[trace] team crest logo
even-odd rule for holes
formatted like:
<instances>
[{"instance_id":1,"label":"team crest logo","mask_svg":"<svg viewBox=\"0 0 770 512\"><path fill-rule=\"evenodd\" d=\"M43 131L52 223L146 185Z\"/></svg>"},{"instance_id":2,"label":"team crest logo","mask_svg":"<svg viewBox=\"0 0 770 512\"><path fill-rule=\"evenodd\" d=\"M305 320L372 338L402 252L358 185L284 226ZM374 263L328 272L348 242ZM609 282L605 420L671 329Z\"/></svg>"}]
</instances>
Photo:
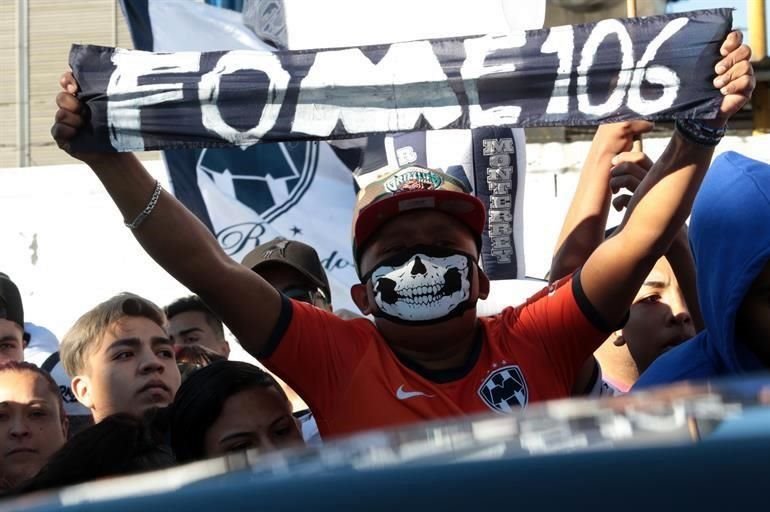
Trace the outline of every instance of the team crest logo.
<instances>
[{"instance_id":1,"label":"team crest logo","mask_svg":"<svg viewBox=\"0 0 770 512\"><path fill-rule=\"evenodd\" d=\"M478 390L478 394L486 404L493 410L504 413L512 412L514 407L526 407L528 400L528 391L526 382L522 373L518 365L511 365L497 369L488 376L481 385Z\"/></svg>"},{"instance_id":2,"label":"team crest logo","mask_svg":"<svg viewBox=\"0 0 770 512\"><path fill-rule=\"evenodd\" d=\"M384 188L392 193L417 191L422 190L435 190L439 188L443 182L442 178L437 174L429 170L415 167L409 167L399 171L385 181Z\"/></svg>"},{"instance_id":3,"label":"team crest logo","mask_svg":"<svg viewBox=\"0 0 770 512\"><path fill-rule=\"evenodd\" d=\"M256 144L238 149L203 149L199 157L196 167L208 175L218 188L255 212L266 222L271 222L288 211L299 202L313 181L318 164L319 145L315 142Z\"/></svg>"}]
</instances>

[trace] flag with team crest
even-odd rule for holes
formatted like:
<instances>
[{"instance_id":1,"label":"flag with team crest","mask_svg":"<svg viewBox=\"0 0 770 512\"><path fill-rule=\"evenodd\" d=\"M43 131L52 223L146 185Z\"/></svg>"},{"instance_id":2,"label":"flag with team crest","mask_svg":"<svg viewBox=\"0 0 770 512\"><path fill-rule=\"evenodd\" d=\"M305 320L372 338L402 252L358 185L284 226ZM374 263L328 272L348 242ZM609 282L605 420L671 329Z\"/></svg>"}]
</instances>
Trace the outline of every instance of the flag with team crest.
<instances>
[{"instance_id":1,"label":"flag with team crest","mask_svg":"<svg viewBox=\"0 0 770 512\"><path fill-rule=\"evenodd\" d=\"M167 150L163 152L174 194L209 227L222 247L230 256L239 262L253 248L278 236L303 241L316 249L328 274L334 307L353 309L348 290L356 275L352 259L350 238L355 192L351 166L357 165L353 159L346 162L340 157L354 152L336 149L324 142L296 142L255 145L243 148ZM185 0L133 0L121 2L136 49L158 52L243 49L274 50L245 25L239 12Z\"/></svg>"},{"instance_id":2,"label":"flag with team crest","mask_svg":"<svg viewBox=\"0 0 770 512\"><path fill-rule=\"evenodd\" d=\"M357 280L352 259L350 238L352 210L355 201L353 175L354 170L360 187L372 176L365 176L377 163L391 167L410 162L442 168L459 177L489 208L498 204L499 215L491 221L483 239L482 258L485 269L494 280L524 277L522 209L524 166L523 129L488 129L407 134L385 137L386 151L380 151L383 137L329 143L305 141L254 145L242 148L167 150L163 152L174 194L212 230L223 249L237 261L257 245L278 236L300 240L316 248L328 274L335 307L352 308L348 288ZM296 2L285 0L270 3L281 10L281 37L269 33L270 44L254 35L274 26L275 12L269 17L253 17L260 2L248 0L247 4L257 7L247 14L187 0L120 0L136 49L157 52L204 51L242 49L275 51L271 43L305 48L376 42L385 35L381 32L361 31L346 36L341 29L309 36L306 24L310 21ZM542 27L545 5L541 0L526 17L519 14L504 22L496 18L495 25L475 11L467 11L462 28L439 19L428 34L423 23L394 26L386 33L393 41L440 35L452 35L451 30L478 32L475 24L501 31L505 27L527 29ZM514 173L498 182L487 182L489 161L509 161ZM506 11L515 3L508 0L484 0L485 8ZM463 9L469 5L461 0L454 0L444 5L444 11ZM503 302L507 305L517 296L507 289ZM334 5L348 0L331 0ZM358 41L365 36L375 40Z\"/></svg>"}]
</instances>

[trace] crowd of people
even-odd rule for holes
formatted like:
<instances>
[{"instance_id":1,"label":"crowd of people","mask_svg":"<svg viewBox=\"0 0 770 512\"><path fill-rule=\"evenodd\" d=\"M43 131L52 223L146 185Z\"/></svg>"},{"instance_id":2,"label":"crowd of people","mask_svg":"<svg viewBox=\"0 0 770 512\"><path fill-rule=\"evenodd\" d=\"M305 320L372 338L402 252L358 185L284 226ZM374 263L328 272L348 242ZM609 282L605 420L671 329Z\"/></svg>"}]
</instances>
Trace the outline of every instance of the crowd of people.
<instances>
[{"instance_id":1,"label":"crowd of people","mask_svg":"<svg viewBox=\"0 0 770 512\"><path fill-rule=\"evenodd\" d=\"M711 160L728 120L748 101L755 85L749 51L738 31L725 39L713 81L724 97L716 120L679 119L668 147L655 162L632 148L633 139L651 129L651 123L640 121L603 125L597 130L554 253L548 286L521 305L512 304L497 315L478 317L475 303L489 294L490 282L479 264L480 243L487 216L483 204L455 178L439 170L406 165L361 189L354 214L353 251L359 280L350 293L361 314L335 311L326 274L314 249L296 240L275 239L258 246L241 262L232 261L201 222L153 179L130 153L70 153L91 167L119 208L139 243L158 264L194 293L162 308L140 295L126 292L107 299L81 315L40 367L24 361L24 352L39 341L25 330L24 311L17 283L0 273L0 484L6 496L180 464L247 449L265 452L361 432L488 411L506 412L535 402L578 395L602 396L632 392L636 388L686 379L714 377L770 368L770 181L770 165L730 152ZM71 73L63 74L52 135L62 149L88 122ZM223 326L268 370L228 359L231 349ZM622 225L606 230L609 207L626 210ZM297 392L310 410L293 411L291 394Z\"/></svg>"}]
</instances>

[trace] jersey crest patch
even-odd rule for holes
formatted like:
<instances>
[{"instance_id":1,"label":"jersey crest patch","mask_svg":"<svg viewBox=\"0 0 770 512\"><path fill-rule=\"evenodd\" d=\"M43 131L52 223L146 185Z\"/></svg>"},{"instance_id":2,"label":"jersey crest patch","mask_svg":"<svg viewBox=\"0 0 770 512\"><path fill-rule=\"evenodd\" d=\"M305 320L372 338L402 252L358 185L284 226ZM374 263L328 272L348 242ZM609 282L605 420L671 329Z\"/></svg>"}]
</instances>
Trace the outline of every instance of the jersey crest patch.
<instances>
[{"instance_id":1,"label":"jersey crest patch","mask_svg":"<svg viewBox=\"0 0 770 512\"><path fill-rule=\"evenodd\" d=\"M499 368L491 373L482 383L478 390L478 394L487 406L496 412L505 413L511 413L515 407L526 407L528 400L528 388L522 372L518 365L510 365Z\"/></svg>"}]
</instances>

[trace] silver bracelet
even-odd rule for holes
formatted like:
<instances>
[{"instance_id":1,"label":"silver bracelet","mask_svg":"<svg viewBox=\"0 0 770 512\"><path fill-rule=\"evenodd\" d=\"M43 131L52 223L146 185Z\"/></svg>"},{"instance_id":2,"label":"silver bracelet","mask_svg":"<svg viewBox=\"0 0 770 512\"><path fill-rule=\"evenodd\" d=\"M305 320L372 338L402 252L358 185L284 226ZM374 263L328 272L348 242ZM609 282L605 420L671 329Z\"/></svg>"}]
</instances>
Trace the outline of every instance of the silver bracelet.
<instances>
[{"instance_id":1,"label":"silver bracelet","mask_svg":"<svg viewBox=\"0 0 770 512\"><path fill-rule=\"evenodd\" d=\"M151 213L157 204L162 188L160 183L157 179L155 182L155 187L152 195L147 205L131 223L124 222L125 226L133 230L137 229L142 223Z\"/></svg>"}]
</instances>

